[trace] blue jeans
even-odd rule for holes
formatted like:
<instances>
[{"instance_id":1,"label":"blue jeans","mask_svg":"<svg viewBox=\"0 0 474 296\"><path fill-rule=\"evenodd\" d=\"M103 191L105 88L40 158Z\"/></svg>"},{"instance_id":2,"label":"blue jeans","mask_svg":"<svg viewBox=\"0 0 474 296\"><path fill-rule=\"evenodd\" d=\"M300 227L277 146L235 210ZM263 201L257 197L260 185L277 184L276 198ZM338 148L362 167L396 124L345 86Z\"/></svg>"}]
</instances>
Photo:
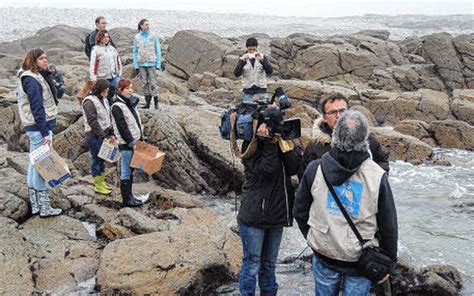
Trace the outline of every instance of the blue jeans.
<instances>
[{"instance_id":1,"label":"blue jeans","mask_svg":"<svg viewBox=\"0 0 474 296\"><path fill-rule=\"evenodd\" d=\"M245 296L250 295L255 295L257 276L258 274L258 281L261 293L275 294L278 290L278 285L276 281L275 270L279 249L283 231L283 227L265 229L261 228L255 228L247 226L243 224L239 224L239 231L243 246L243 260L240 272L239 280L239 284L241 295Z\"/></svg>"},{"instance_id":2,"label":"blue jeans","mask_svg":"<svg viewBox=\"0 0 474 296\"><path fill-rule=\"evenodd\" d=\"M35 169L30 161L28 168L27 180L27 184L28 188L32 188L38 191L46 191L46 182L36 169ZM34 151L43 145L43 137L39 131L27 131L26 134L29 139L29 152ZM49 131L49 132L52 139L52 131Z\"/></svg>"},{"instance_id":3,"label":"blue jeans","mask_svg":"<svg viewBox=\"0 0 474 296\"><path fill-rule=\"evenodd\" d=\"M343 287L344 285L343 295L352 296L365 296L369 294L372 283L369 279L361 276L352 276L344 275L326 267L323 262L314 255L313 256L312 268L315 284L315 296L335 296L339 295L340 282L343 280Z\"/></svg>"},{"instance_id":4,"label":"blue jeans","mask_svg":"<svg viewBox=\"0 0 474 296\"><path fill-rule=\"evenodd\" d=\"M132 172L130 165L133 155L133 150L122 150L120 151L121 157L121 175L120 179L123 180L130 180L130 179Z\"/></svg>"},{"instance_id":5,"label":"blue jeans","mask_svg":"<svg viewBox=\"0 0 474 296\"><path fill-rule=\"evenodd\" d=\"M104 160L98 157L99 152L103 141L102 139L90 138L86 138L86 143L88 147L91 154L91 175L94 177L102 174L105 170L105 165Z\"/></svg>"}]
</instances>

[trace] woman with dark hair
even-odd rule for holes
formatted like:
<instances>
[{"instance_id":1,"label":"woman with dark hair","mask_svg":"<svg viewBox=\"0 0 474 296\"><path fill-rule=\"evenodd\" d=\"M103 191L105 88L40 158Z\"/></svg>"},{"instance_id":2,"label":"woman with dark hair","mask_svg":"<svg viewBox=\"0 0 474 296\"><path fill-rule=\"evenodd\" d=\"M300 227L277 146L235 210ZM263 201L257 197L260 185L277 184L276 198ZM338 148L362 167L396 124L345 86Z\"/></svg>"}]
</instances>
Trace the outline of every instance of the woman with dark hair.
<instances>
[{"instance_id":1,"label":"woman with dark hair","mask_svg":"<svg viewBox=\"0 0 474 296\"><path fill-rule=\"evenodd\" d=\"M90 61L90 80L95 81L99 79L106 79L110 82L109 93L107 97L110 103L115 94L115 83L120 77L122 73L122 66L120 58L117 51L110 43L110 38L109 33L105 30L98 32L96 38L96 45L92 49Z\"/></svg>"},{"instance_id":2,"label":"woman with dark hair","mask_svg":"<svg viewBox=\"0 0 474 296\"><path fill-rule=\"evenodd\" d=\"M124 206L134 207L141 206L142 202L134 197L132 193L133 175L133 170L130 166L135 146L138 141L143 140L143 128L137 106L136 98L131 94L133 93L132 82L127 79L122 79L118 84L116 97L112 107L112 121L115 133L119 143L119 150L121 154L121 165L120 188Z\"/></svg>"},{"instance_id":3,"label":"woman with dark hair","mask_svg":"<svg viewBox=\"0 0 474 296\"><path fill-rule=\"evenodd\" d=\"M49 75L51 74L48 70L48 60L44 51L38 48L28 51L23 61L22 68L19 73L18 98L18 104L20 117L30 142L29 151L31 152L37 149L43 145L52 145L52 131L56 125L57 107L57 101L55 89ZM28 170L27 183L32 215L40 213L40 217L56 216L62 214L62 209L52 208L49 195L46 187L46 183L43 178L30 162Z\"/></svg>"},{"instance_id":4,"label":"woman with dark hair","mask_svg":"<svg viewBox=\"0 0 474 296\"><path fill-rule=\"evenodd\" d=\"M113 128L111 122L110 106L106 98L107 98L110 83L104 79L98 79L94 86L92 87L91 94L82 101L83 114L85 119L85 140L91 154L91 174L93 178L94 189L96 193L107 195L111 193L112 189L105 182L105 167L104 160L98 157L99 152L103 142L107 138L114 138Z\"/></svg>"},{"instance_id":5,"label":"woman with dark hair","mask_svg":"<svg viewBox=\"0 0 474 296\"><path fill-rule=\"evenodd\" d=\"M145 108L149 108L151 99L153 97L155 109L158 109L158 93L159 89L158 87L156 70L161 70L161 55L160 42L158 36L150 30L150 26L147 19L141 19L138 25L138 33L134 36L133 51L133 65L134 69L138 70L146 102Z\"/></svg>"}]
</instances>

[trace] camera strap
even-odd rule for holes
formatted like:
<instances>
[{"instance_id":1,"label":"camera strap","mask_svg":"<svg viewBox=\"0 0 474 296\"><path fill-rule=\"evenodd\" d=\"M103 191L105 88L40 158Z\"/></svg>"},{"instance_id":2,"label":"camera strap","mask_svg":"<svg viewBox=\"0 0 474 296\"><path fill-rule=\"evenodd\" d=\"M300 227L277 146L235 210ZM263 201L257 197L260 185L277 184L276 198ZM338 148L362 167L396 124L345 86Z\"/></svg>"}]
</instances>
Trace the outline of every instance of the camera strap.
<instances>
[{"instance_id":1,"label":"camera strap","mask_svg":"<svg viewBox=\"0 0 474 296\"><path fill-rule=\"evenodd\" d=\"M258 121L257 119L253 119L252 123L253 135L251 140L250 143L245 151L241 151L239 147L238 146L235 132L235 125L237 117L237 112L233 111L230 115L230 122L231 126L230 139L231 147L232 151L237 157L242 158L247 158L252 156L256 150L257 148L257 142L256 133Z\"/></svg>"},{"instance_id":2,"label":"camera strap","mask_svg":"<svg viewBox=\"0 0 474 296\"><path fill-rule=\"evenodd\" d=\"M325 182L334 199L343 215L359 242L362 247L364 246L364 241L361 235L357 229L355 225L345 209L343 205L339 199L333 187L329 182L326 176L323 171L322 164L320 164L322 174Z\"/></svg>"}]
</instances>

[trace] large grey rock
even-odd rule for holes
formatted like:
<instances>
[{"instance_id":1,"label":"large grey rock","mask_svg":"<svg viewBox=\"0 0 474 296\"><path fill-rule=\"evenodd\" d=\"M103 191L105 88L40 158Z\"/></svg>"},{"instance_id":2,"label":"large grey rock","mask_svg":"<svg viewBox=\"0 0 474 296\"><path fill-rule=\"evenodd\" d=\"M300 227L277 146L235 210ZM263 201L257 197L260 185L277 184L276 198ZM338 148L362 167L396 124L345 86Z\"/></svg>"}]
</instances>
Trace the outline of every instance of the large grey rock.
<instances>
[{"instance_id":1,"label":"large grey rock","mask_svg":"<svg viewBox=\"0 0 474 296\"><path fill-rule=\"evenodd\" d=\"M132 238L115 241L107 245L102 254L97 275L97 286L101 293L111 293L117 291L139 294L155 293L161 295L172 295L178 293L189 293L197 295L207 294L220 285L236 278L238 272L241 252L237 235L221 224L216 216L207 210L199 209L180 209L173 213L180 218L181 224L167 231L157 232L136 236Z\"/></svg>"},{"instance_id":2,"label":"large grey rock","mask_svg":"<svg viewBox=\"0 0 474 296\"><path fill-rule=\"evenodd\" d=\"M0 216L0 294L5 295L30 295L34 288L34 284L32 274L30 269L31 261L33 258L38 256L37 252L31 243L25 240L23 236L18 229L18 224L13 220Z\"/></svg>"},{"instance_id":3,"label":"large grey rock","mask_svg":"<svg viewBox=\"0 0 474 296\"><path fill-rule=\"evenodd\" d=\"M60 48L66 51L79 51L83 52L84 48L84 40L89 31L89 30L82 28L72 27L65 25L59 25L51 27L47 27L40 30L34 35L25 39L2 43L0 45L0 52L22 57L28 50L35 48L41 48L47 52L49 49Z\"/></svg>"},{"instance_id":4,"label":"large grey rock","mask_svg":"<svg viewBox=\"0 0 474 296\"><path fill-rule=\"evenodd\" d=\"M467 87L471 89L474 88L474 38L473 33L469 35L460 35L453 38L453 43L458 53L461 57L461 61L463 65L462 71L466 82Z\"/></svg>"},{"instance_id":5,"label":"large grey rock","mask_svg":"<svg viewBox=\"0 0 474 296\"><path fill-rule=\"evenodd\" d=\"M445 120L441 121L434 121L430 123L430 130L433 134L433 136L441 148L454 148L470 150L474 150L474 126L467 123L461 121L451 120Z\"/></svg>"},{"instance_id":6,"label":"large grey rock","mask_svg":"<svg viewBox=\"0 0 474 296\"><path fill-rule=\"evenodd\" d=\"M414 137L434 147L436 144L430 133L430 128L429 124L423 121L417 120L403 120L397 124L394 128L394 130L403 134L409 135Z\"/></svg>"},{"instance_id":7,"label":"large grey rock","mask_svg":"<svg viewBox=\"0 0 474 296\"><path fill-rule=\"evenodd\" d=\"M466 87L466 81L465 81L462 69L463 67L461 61L460 61L455 47L453 43L453 39L451 35L447 33L436 33L424 37L422 47L423 57L427 60L431 61L435 65L438 72L448 88L453 89Z\"/></svg>"},{"instance_id":8,"label":"large grey rock","mask_svg":"<svg viewBox=\"0 0 474 296\"><path fill-rule=\"evenodd\" d=\"M432 148L427 144L411 136L405 135L395 131L382 128L372 128L370 132L375 136L386 152L389 152L389 160L401 160L416 164L420 164L429 159L432 155Z\"/></svg>"},{"instance_id":9,"label":"large grey rock","mask_svg":"<svg viewBox=\"0 0 474 296\"><path fill-rule=\"evenodd\" d=\"M167 56L167 70L174 75L187 80L193 73L201 73L208 71L216 65L220 65L225 53L232 45L230 41L215 34L193 30L187 30L176 33L170 43Z\"/></svg>"}]
</instances>

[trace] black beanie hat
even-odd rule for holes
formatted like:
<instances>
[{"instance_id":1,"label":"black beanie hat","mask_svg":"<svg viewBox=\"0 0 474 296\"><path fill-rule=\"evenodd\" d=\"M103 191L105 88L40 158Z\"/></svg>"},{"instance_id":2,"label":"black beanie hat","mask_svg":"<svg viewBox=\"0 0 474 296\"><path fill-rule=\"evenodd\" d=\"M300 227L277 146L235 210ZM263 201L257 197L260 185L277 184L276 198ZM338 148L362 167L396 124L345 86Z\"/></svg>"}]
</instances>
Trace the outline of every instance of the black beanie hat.
<instances>
[{"instance_id":1,"label":"black beanie hat","mask_svg":"<svg viewBox=\"0 0 474 296\"><path fill-rule=\"evenodd\" d=\"M246 47L250 47L253 46L257 47L258 46L258 42L256 38L252 37L251 37L247 39L246 42Z\"/></svg>"}]
</instances>

